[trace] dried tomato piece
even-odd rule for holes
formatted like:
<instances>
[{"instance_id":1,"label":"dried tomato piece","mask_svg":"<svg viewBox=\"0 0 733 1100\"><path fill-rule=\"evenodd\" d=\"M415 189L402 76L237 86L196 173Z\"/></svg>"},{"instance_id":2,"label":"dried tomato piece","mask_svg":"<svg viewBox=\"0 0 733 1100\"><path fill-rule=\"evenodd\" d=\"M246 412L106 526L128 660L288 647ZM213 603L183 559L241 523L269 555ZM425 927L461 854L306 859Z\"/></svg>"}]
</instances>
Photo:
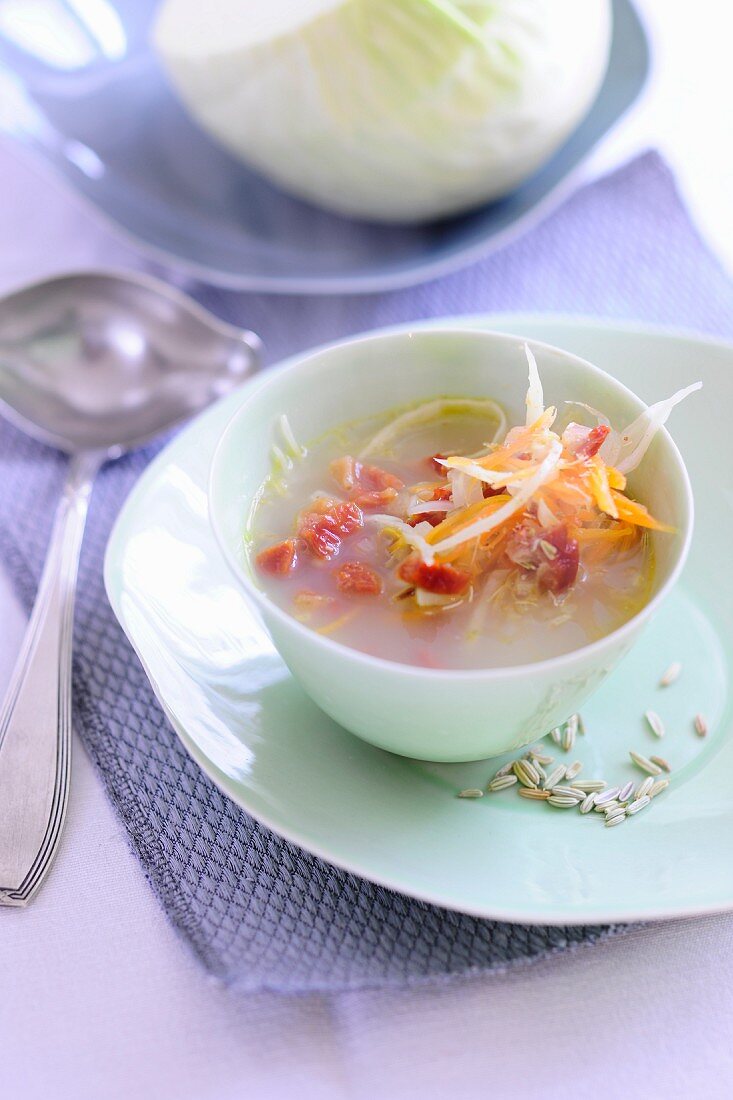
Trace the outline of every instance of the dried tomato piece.
<instances>
[{"instance_id":1,"label":"dried tomato piece","mask_svg":"<svg viewBox=\"0 0 733 1100\"><path fill-rule=\"evenodd\" d=\"M342 540L339 535L333 532L324 520L313 520L299 528L299 534L311 553L328 561L340 552Z\"/></svg>"},{"instance_id":2,"label":"dried tomato piece","mask_svg":"<svg viewBox=\"0 0 733 1100\"><path fill-rule=\"evenodd\" d=\"M610 432L610 428L606 425L598 425L592 428L572 422L563 432L562 439L564 446L576 457L582 459L593 457L599 450Z\"/></svg>"},{"instance_id":3,"label":"dried tomato piece","mask_svg":"<svg viewBox=\"0 0 733 1100\"><path fill-rule=\"evenodd\" d=\"M428 457L426 461L435 469L440 473L445 474L445 468L441 461L446 459L451 456L445 453L438 452L438 453Z\"/></svg>"},{"instance_id":4,"label":"dried tomato piece","mask_svg":"<svg viewBox=\"0 0 733 1100\"><path fill-rule=\"evenodd\" d=\"M296 540L291 538L263 549L256 557L256 565L261 571L273 575L286 575L296 567L298 560L298 548Z\"/></svg>"},{"instance_id":5,"label":"dried tomato piece","mask_svg":"<svg viewBox=\"0 0 733 1100\"><path fill-rule=\"evenodd\" d=\"M299 518L297 534L304 541L311 552L327 560L337 555L344 539L363 526L363 515L361 510L354 502L341 502L323 497L315 501Z\"/></svg>"},{"instance_id":6,"label":"dried tomato piece","mask_svg":"<svg viewBox=\"0 0 733 1100\"><path fill-rule=\"evenodd\" d=\"M334 531L342 537L347 537L363 526L363 516L358 506L351 502L344 502L325 497L321 497L311 504L309 510L309 514L323 517Z\"/></svg>"},{"instance_id":7,"label":"dried tomato piece","mask_svg":"<svg viewBox=\"0 0 733 1100\"><path fill-rule=\"evenodd\" d=\"M377 466L362 463L351 456L345 456L331 463L330 468L331 473L341 488L348 492L358 491L378 492L388 489L398 491L403 488L404 484L400 478Z\"/></svg>"},{"instance_id":8,"label":"dried tomato piece","mask_svg":"<svg viewBox=\"0 0 733 1100\"><path fill-rule=\"evenodd\" d=\"M505 492L505 488L494 487L485 482L482 482L482 494L485 499L499 495Z\"/></svg>"},{"instance_id":9,"label":"dried tomato piece","mask_svg":"<svg viewBox=\"0 0 733 1100\"><path fill-rule=\"evenodd\" d=\"M379 595L383 587L381 578L373 569L361 562L347 562L335 571L336 584L341 591L350 595Z\"/></svg>"},{"instance_id":10,"label":"dried tomato piece","mask_svg":"<svg viewBox=\"0 0 733 1100\"><path fill-rule=\"evenodd\" d=\"M577 448L576 453L579 457L587 458L592 457L597 453L609 434L611 429L606 425L597 425L589 430L588 434L584 442Z\"/></svg>"},{"instance_id":11,"label":"dried tomato piece","mask_svg":"<svg viewBox=\"0 0 733 1100\"><path fill-rule=\"evenodd\" d=\"M548 592L556 596L563 594L576 582L579 566L579 543L569 536L567 529L563 524L551 530L543 532L538 547L543 559L537 566L537 580L540 591ZM554 548L554 555L550 548Z\"/></svg>"},{"instance_id":12,"label":"dried tomato piece","mask_svg":"<svg viewBox=\"0 0 733 1100\"><path fill-rule=\"evenodd\" d=\"M379 467L370 465L362 465L359 480L360 486L367 490L380 491L386 489L392 489L398 491L404 487L404 482L397 476Z\"/></svg>"},{"instance_id":13,"label":"dried tomato piece","mask_svg":"<svg viewBox=\"0 0 733 1100\"><path fill-rule=\"evenodd\" d=\"M453 595L459 594L466 590L472 579L472 575L469 571L454 566L448 563L427 564L416 557L410 557L399 567L398 576L407 583L436 594Z\"/></svg>"},{"instance_id":14,"label":"dried tomato piece","mask_svg":"<svg viewBox=\"0 0 733 1100\"><path fill-rule=\"evenodd\" d=\"M446 511L437 510L433 512L426 512L418 513L406 522L411 526L415 526L421 522L427 522L434 527L438 526L446 517ZM452 489L450 485L435 486L431 499L435 501L450 501L452 497Z\"/></svg>"},{"instance_id":15,"label":"dried tomato piece","mask_svg":"<svg viewBox=\"0 0 733 1100\"><path fill-rule=\"evenodd\" d=\"M332 475L339 486L346 491L350 491L354 489L358 481L358 476L361 466L356 459L348 455L332 461L329 468Z\"/></svg>"},{"instance_id":16,"label":"dried tomato piece","mask_svg":"<svg viewBox=\"0 0 733 1100\"><path fill-rule=\"evenodd\" d=\"M394 501L398 495L397 489L391 488L386 488L380 491L374 490L366 490L356 493L353 498L355 504L365 511L378 510L382 510Z\"/></svg>"},{"instance_id":17,"label":"dried tomato piece","mask_svg":"<svg viewBox=\"0 0 733 1100\"><path fill-rule=\"evenodd\" d=\"M410 526L414 527L421 522L426 522L436 528L446 517L446 513L441 511L425 512L419 513L411 518L407 521Z\"/></svg>"}]
</instances>

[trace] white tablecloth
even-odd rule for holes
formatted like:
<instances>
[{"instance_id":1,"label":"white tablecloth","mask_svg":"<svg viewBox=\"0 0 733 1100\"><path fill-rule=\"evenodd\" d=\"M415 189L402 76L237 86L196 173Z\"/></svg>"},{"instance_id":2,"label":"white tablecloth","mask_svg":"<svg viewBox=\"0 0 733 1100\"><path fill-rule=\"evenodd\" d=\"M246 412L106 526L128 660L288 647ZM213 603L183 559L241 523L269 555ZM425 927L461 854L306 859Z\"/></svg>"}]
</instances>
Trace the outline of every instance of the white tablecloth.
<instances>
[{"instance_id":1,"label":"white tablecloth","mask_svg":"<svg viewBox=\"0 0 733 1100\"><path fill-rule=\"evenodd\" d=\"M0 1080L5 1095L22 1092L29 1100L130 1100L225 1100L294 1094L302 1098L447 1095L557 1098L595 1092L611 1100L619 1096L728 1098L733 1089L733 915L667 923L502 976L418 990L288 998L269 994L233 999L207 975L165 921L80 745L76 746L68 826L57 862L43 890L27 910L0 910ZM692 13L686 0L644 0L658 52L658 70L644 106L595 154L589 176L648 144L657 144L673 162L701 231L733 268L733 151L730 140L731 71L729 57L733 18L720 0L697 0ZM124 264L133 253L15 150L0 147L0 290L40 274L73 266ZM24 621L6 583L0 575L0 688L8 677Z\"/></svg>"}]
</instances>

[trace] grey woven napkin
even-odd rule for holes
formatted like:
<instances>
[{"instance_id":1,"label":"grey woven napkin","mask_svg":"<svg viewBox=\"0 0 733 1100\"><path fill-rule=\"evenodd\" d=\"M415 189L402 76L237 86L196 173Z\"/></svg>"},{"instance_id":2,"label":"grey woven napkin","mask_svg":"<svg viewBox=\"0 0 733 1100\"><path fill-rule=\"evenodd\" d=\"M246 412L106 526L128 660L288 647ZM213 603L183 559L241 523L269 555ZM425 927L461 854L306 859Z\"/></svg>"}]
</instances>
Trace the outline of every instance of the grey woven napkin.
<instances>
[{"instance_id":1,"label":"grey woven napkin","mask_svg":"<svg viewBox=\"0 0 733 1100\"><path fill-rule=\"evenodd\" d=\"M250 989L337 990L406 983L498 970L610 934L611 928L528 927L473 919L405 898L328 866L262 828L223 796L188 757L165 720L144 675L106 601L100 576L106 539L121 503L154 452L151 448L103 469L95 490L82 557L75 639L75 723L151 884L172 922L209 970L226 981ZM682 325L726 335L733 333L733 295L730 284L702 244L682 208L668 170L655 154L648 154L615 174L580 191L540 227L489 259L438 282L402 292L345 299L247 296L197 288L200 299L222 314L261 333L271 358L329 339L378 325L430 316L510 309L595 313ZM0 422L0 557L27 606L31 604L65 467L64 459Z\"/></svg>"}]
</instances>

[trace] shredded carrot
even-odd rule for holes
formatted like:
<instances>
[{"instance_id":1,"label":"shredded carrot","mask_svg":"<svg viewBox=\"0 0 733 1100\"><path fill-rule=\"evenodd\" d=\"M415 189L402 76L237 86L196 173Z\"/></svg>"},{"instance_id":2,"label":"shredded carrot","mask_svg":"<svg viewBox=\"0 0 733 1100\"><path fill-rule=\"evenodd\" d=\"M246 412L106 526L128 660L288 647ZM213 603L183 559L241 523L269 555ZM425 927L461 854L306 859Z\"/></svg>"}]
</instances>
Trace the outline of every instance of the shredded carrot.
<instances>
[{"instance_id":1,"label":"shredded carrot","mask_svg":"<svg viewBox=\"0 0 733 1100\"><path fill-rule=\"evenodd\" d=\"M437 526L426 536L426 540L432 544L437 542L448 535L459 531L477 518L490 515L512 498L507 494L502 494L477 502L449 515L447 519Z\"/></svg>"},{"instance_id":2,"label":"shredded carrot","mask_svg":"<svg viewBox=\"0 0 733 1100\"><path fill-rule=\"evenodd\" d=\"M599 509L614 518L619 518L619 512L611 490L608 478L607 469L601 458L597 455L590 460L589 467L590 482L595 501Z\"/></svg>"},{"instance_id":3,"label":"shredded carrot","mask_svg":"<svg viewBox=\"0 0 733 1100\"><path fill-rule=\"evenodd\" d=\"M607 528L591 527L581 527L573 529L573 537L582 543L605 542L610 543L634 535L634 526L621 522Z\"/></svg>"},{"instance_id":4,"label":"shredded carrot","mask_svg":"<svg viewBox=\"0 0 733 1100\"><path fill-rule=\"evenodd\" d=\"M316 632L322 635L328 635L339 629L354 618L357 615L359 608L355 607L338 618L316 629Z\"/></svg>"},{"instance_id":5,"label":"shredded carrot","mask_svg":"<svg viewBox=\"0 0 733 1100\"><path fill-rule=\"evenodd\" d=\"M627 482L626 476L613 467L607 467L606 470L609 484L611 488L621 491L625 490Z\"/></svg>"},{"instance_id":6,"label":"shredded carrot","mask_svg":"<svg viewBox=\"0 0 733 1100\"><path fill-rule=\"evenodd\" d=\"M616 490L612 490L612 496L617 506L619 518L623 519L637 526L668 533L673 532L675 528L664 524L654 518L643 505L628 498Z\"/></svg>"}]
</instances>

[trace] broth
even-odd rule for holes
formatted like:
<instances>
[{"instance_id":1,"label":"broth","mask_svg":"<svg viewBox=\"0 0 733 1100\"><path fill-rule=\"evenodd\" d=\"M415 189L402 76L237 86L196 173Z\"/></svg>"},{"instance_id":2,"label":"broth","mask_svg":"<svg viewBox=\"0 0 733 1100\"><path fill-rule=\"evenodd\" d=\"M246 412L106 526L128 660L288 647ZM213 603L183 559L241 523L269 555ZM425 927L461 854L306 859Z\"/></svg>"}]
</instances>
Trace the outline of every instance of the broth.
<instances>
[{"instance_id":1,"label":"broth","mask_svg":"<svg viewBox=\"0 0 733 1100\"><path fill-rule=\"evenodd\" d=\"M449 472L440 456L477 456L486 462L506 435L506 424L498 405L457 400L423 423L411 423L399 409L376 420L348 424L314 442L291 465L266 481L249 520L247 541L256 580L274 602L314 630L365 653L405 664L442 669L475 669L523 664L570 652L613 631L637 613L650 598L654 570L652 548L646 530L598 513L597 526L583 527L583 519L549 523L537 496L495 531L444 555L452 564L422 567L413 548L379 516L395 515L429 539L436 537L468 484L467 517L513 501L506 490L475 481L461 483L462 471ZM571 426L562 437L567 457L566 437L589 450L607 429ZM537 469L521 450L516 457L516 486L530 483L525 474ZM436 501L432 515L424 508L411 517L409 510L441 493L452 498ZM577 458L583 477L596 460ZM405 419L404 430L391 431L396 418Z\"/></svg>"}]
</instances>

